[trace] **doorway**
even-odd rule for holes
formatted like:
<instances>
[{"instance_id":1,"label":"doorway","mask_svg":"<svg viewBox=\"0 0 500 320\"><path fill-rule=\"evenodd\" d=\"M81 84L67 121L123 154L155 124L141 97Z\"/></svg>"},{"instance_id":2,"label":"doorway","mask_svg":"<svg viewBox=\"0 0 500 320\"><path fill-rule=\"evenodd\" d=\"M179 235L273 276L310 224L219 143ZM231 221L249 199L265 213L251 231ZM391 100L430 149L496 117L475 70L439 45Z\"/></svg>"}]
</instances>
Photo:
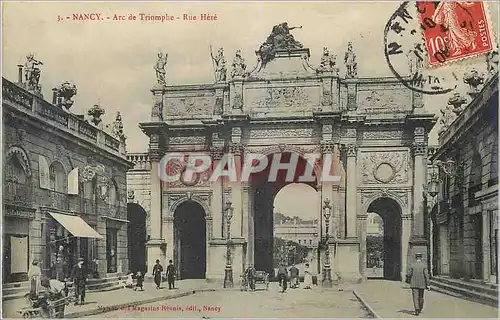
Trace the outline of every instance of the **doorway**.
<instances>
[{"instance_id":1,"label":"doorway","mask_svg":"<svg viewBox=\"0 0 500 320\"><path fill-rule=\"evenodd\" d=\"M381 217L383 225L383 238L380 246L383 251L380 255L383 266L382 278L389 280L401 281L402 256L401 245L402 228L401 209L397 202L390 198L383 197L373 201L368 208L368 212L372 212Z\"/></svg>"},{"instance_id":2,"label":"doorway","mask_svg":"<svg viewBox=\"0 0 500 320\"><path fill-rule=\"evenodd\" d=\"M140 205L133 203L127 203L127 217L129 221L128 228L128 236L129 270L135 273L140 270L144 274L148 272L147 267L146 244L147 240L146 219L147 213Z\"/></svg>"},{"instance_id":3,"label":"doorway","mask_svg":"<svg viewBox=\"0 0 500 320\"><path fill-rule=\"evenodd\" d=\"M194 201L189 200L184 202L178 206L174 213L174 259L177 266L180 279L204 279L206 276L206 228L205 211L201 205Z\"/></svg>"}]
</instances>

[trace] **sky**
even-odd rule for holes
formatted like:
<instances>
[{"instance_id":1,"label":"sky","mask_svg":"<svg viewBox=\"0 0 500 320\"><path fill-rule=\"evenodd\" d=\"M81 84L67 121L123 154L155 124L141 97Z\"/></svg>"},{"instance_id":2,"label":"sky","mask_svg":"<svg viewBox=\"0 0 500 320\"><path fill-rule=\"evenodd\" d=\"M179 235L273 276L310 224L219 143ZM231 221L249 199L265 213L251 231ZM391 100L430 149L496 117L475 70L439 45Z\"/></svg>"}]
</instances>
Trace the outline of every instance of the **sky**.
<instances>
[{"instance_id":1,"label":"sky","mask_svg":"<svg viewBox=\"0 0 500 320\"><path fill-rule=\"evenodd\" d=\"M209 48L223 47L226 54L226 61L230 64L237 49L241 50L249 68L256 64L255 52L266 39L274 25L287 21L290 26L303 26L292 31L295 39L311 50L311 63L318 64L324 47L328 47L331 52L338 55L337 62L341 75L345 74L342 56L346 50L348 42L352 40L357 57L359 77L393 76L384 59L383 30L390 16L399 7L399 2L315 2L301 3L241 2L237 3L149 2L85 2L3 2L2 19L3 34L2 75L13 82L17 79L17 64L24 63L26 54L31 52L44 63L40 82L47 100L51 100L51 89L66 80L76 84L78 90L71 112L83 114L97 102L107 111L103 117L105 124L113 121L117 111L122 111L128 152L146 152L148 140L138 127L138 122L149 121L152 105L152 95L150 90L157 80L153 69L159 51L168 53L167 85L213 83L214 75ZM198 16L203 13L217 15L217 21L190 21L176 20L167 22L149 21L58 21L58 15L63 17L81 13L100 13L104 16L139 14L167 15L182 16L186 14ZM485 71L484 55L456 63L448 68L457 68L461 71L474 66L480 71ZM447 96L425 97L426 109L434 113L446 105ZM490 18L498 15L498 5L489 2ZM430 143L435 145L437 134L435 129L430 136ZM459 80L459 91L466 86ZM493 20L493 29L497 29L497 21Z\"/></svg>"}]
</instances>

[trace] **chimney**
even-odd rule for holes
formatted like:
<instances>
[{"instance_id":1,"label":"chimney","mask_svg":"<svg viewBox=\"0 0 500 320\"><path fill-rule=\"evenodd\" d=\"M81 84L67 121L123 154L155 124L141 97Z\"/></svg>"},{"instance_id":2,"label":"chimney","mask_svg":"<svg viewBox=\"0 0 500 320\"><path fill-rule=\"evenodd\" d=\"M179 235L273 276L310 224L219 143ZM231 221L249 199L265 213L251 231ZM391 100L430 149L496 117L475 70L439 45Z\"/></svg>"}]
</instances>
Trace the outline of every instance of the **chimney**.
<instances>
[{"instance_id":1,"label":"chimney","mask_svg":"<svg viewBox=\"0 0 500 320\"><path fill-rule=\"evenodd\" d=\"M55 105L57 105L57 88L53 88L52 91L53 91L52 102Z\"/></svg>"},{"instance_id":2,"label":"chimney","mask_svg":"<svg viewBox=\"0 0 500 320\"><path fill-rule=\"evenodd\" d=\"M18 66L18 82L20 85L23 81L22 70L23 72L23 65L20 64L16 66Z\"/></svg>"}]
</instances>

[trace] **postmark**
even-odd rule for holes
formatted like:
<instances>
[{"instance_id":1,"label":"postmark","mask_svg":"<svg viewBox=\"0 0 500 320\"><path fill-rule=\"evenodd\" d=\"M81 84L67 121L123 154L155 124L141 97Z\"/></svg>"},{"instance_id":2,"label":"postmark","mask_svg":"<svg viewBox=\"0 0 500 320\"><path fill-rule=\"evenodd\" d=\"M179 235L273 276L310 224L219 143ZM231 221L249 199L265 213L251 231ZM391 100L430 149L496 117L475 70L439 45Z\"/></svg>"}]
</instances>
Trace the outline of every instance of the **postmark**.
<instances>
[{"instance_id":1,"label":"postmark","mask_svg":"<svg viewBox=\"0 0 500 320\"><path fill-rule=\"evenodd\" d=\"M456 1L452 2L442 1L440 2L417 2L417 9L419 13L421 27L425 39L429 65L434 66L439 66L449 62L454 61L487 53L493 50L493 42L483 2Z\"/></svg>"},{"instance_id":2,"label":"postmark","mask_svg":"<svg viewBox=\"0 0 500 320\"><path fill-rule=\"evenodd\" d=\"M427 62L426 43L421 28L419 14L416 3L407 1L402 3L396 11L392 14L385 27L384 34L384 52L386 60L390 69L394 75L403 85L412 90L423 94L434 95L445 94L450 92L456 88L458 83L458 77L453 68L429 68Z\"/></svg>"}]
</instances>

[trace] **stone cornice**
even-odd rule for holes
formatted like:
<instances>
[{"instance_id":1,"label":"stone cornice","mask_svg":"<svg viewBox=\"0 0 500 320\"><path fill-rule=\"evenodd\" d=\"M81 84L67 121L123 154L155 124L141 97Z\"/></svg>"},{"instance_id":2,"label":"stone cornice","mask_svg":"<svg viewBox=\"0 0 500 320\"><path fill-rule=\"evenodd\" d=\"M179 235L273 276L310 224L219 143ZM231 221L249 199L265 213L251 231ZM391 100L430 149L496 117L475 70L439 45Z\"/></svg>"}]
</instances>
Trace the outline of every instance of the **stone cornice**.
<instances>
[{"instance_id":1,"label":"stone cornice","mask_svg":"<svg viewBox=\"0 0 500 320\"><path fill-rule=\"evenodd\" d=\"M489 80L484 86L479 94L469 103L465 109L442 135L439 139L439 147L435 154L435 158L438 159L442 154L447 152L448 149L453 148L453 145L464 136L475 123L481 119L481 112L490 107L488 102L493 96L498 95L498 72L496 75ZM493 107L498 109L498 105Z\"/></svg>"},{"instance_id":2,"label":"stone cornice","mask_svg":"<svg viewBox=\"0 0 500 320\"><path fill-rule=\"evenodd\" d=\"M316 121L310 116L286 116L282 117L277 117L255 118L250 117L250 124L259 124L263 123L268 124L287 123L313 124Z\"/></svg>"},{"instance_id":3,"label":"stone cornice","mask_svg":"<svg viewBox=\"0 0 500 320\"><path fill-rule=\"evenodd\" d=\"M165 133L168 129L169 125L167 123L163 122L141 122L140 124L139 122L139 127L145 134L149 136L152 134L161 134Z\"/></svg>"},{"instance_id":4,"label":"stone cornice","mask_svg":"<svg viewBox=\"0 0 500 320\"><path fill-rule=\"evenodd\" d=\"M95 142L88 139L77 134L71 130L62 126L52 125L42 118L21 111L15 108L9 107L9 103L3 100L4 112L9 111L12 117L18 118L18 116L22 116L21 121L25 123L29 126L35 127L37 129L45 131L58 136L66 140L79 146L83 146L91 153L100 155L109 160L115 161L125 166L134 167L133 163L128 161L125 154L121 155L118 151L111 150L100 146Z\"/></svg>"},{"instance_id":5,"label":"stone cornice","mask_svg":"<svg viewBox=\"0 0 500 320\"><path fill-rule=\"evenodd\" d=\"M185 85L169 85L165 86L162 88L154 88L150 90L153 92L158 91L162 91L166 93L170 92L181 91L192 91L209 90L213 90L215 94L215 89L229 89L229 85L226 83L218 83L216 84L207 84Z\"/></svg>"}]
</instances>

